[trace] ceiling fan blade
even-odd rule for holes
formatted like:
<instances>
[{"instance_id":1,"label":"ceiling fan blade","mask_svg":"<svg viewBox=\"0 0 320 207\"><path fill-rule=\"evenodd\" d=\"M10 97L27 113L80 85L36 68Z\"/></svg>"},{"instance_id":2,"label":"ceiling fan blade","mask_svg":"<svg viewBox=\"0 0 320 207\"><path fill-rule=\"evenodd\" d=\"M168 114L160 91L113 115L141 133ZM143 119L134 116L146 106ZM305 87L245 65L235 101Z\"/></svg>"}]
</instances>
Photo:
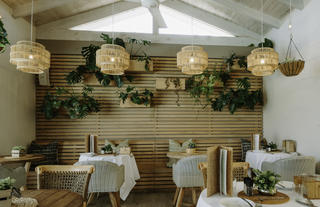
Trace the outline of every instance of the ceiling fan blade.
<instances>
[{"instance_id":1,"label":"ceiling fan blade","mask_svg":"<svg viewBox=\"0 0 320 207\"><path fill-rule=\"evenodd\" d=\"M164 19L159 9L160 8L148 8L153 17L157 23L158 27L161 28L167 28L167 24L166 24Z\"/></svg>"}]
</instances>

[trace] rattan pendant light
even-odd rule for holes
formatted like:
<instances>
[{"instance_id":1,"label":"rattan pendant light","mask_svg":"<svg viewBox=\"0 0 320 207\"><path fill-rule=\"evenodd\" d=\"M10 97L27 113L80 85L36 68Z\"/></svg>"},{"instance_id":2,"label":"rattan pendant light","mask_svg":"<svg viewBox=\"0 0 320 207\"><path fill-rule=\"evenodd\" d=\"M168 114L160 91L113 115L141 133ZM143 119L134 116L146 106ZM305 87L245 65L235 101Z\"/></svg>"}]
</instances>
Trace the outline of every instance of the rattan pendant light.
<instances>
[{"instance_id":1,"label":"rattan pendant light","mask_svg":"<svg viewBox=\"0 0 320 207\"><path fill-rule=\"evenodd\" d=\"M113 75L122 75L126 69L128 69L130 62L130 56L123 47L114 44L114 38L113 20L114 2L112 5L112 31L113 35L112 40L113 40L112 44L102 44L101 49L97 50L96 55L96 64L101 70L101 72L106 74Z\"/></svg>"},{"instance_id":2,"label":"rattan pendant light","mask_svg":"<svg viewBox=\"0 0 320 207\"><path fill-rule=\"evenodd\" d=\"M32 0L31 13L31 40L29 41L18 41L16 45L11 46L10 57L10 63L15 65L17 66L17 70L27 73L36 74L40 74L42 73L50 67L50 53L45 48L42 44L35 42L32 41L33 37L33 12L34 4L33 0Z\"/></svg>"},{"instance_id":3,"label":"rattan pendant light","mask_svg":"<svg viewBox=\"0 0 320 207\"><path fill-rule=\"evenodd\" d=\"M262 44L261 48L257 48L251 51L251 53L247 58L248 70L252 72L253 75L258 76L265 76L272 75L277 68L278 68L279 60L279 56L277 52L275 52L273 48L265 47ZM263 0L261 0L261 41L264 42L263 27Z\"/></svg>"},{"instance_id":4,"label":"rattan pendant light","mask_svg":"<svg viewBox=\"0 0 320 207\"><path fill-rule=\"evenodd\" d=\"M183 47L177 54L177 67L182 70L182 73L190 75L193 75L202 74L204 70L208 67L208 56L207 52L204 51L202 47L198 46L194 46L193 39L194 41L193 30L193 17L192 19L192 45Z\"/></svg>"}]
</instances>

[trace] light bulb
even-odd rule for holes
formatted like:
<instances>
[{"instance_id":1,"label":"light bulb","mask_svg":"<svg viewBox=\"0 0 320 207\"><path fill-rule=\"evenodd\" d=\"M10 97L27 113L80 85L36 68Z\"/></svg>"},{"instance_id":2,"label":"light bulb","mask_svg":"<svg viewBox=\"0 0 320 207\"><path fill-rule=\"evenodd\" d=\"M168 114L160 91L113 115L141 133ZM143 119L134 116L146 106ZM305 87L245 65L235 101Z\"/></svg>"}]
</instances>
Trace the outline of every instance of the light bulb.
<instances>
[{"instance_id":1,"label":"light bulb","mask_svg":"<svg viewBox=\"0 0 320 207\"><path fill-rule=\"evenodd\" d=\"M30 54L29 57L29 59L33 59L34 58L32 54Z\"/></svg>"},{"instance_id":2,"label":"light bulb","mask_svg":"<svg viewBox=\"0 0 320 207\"><path fill-rule=\"evenodd\" d=\"M263 59L261 59L260 62L261 64L265 64L265 60Z\"/></svg>"},{"instance_id":3,"label":"light bulb","mask_svg":"<svg viewBox=\"0 0 320 207\"><path fill-rule=\"evenodd\" d=\"M290 24L288 26L290 30L292 28L292 24Z\"/></svg>"},{"instance_id":4,"label":"light bulb","mask_svg":"<svg viewBox=\"0 0 320 207\"><path fill-rule=\"evenodd\" d=\"M115 58L113 56L111 59L111 62L114 62L115 60Z\"/></svg>"},{"instance_id":5,"label":"light bulb","mask_svg":"<svg viewBox=\"0 0 320 207\"><path fill-rule=\"evenodd\" d=\"M195 62L194 61L194 57L191 57L189 61L191 63Z\"/></svg>"}]
</instances>

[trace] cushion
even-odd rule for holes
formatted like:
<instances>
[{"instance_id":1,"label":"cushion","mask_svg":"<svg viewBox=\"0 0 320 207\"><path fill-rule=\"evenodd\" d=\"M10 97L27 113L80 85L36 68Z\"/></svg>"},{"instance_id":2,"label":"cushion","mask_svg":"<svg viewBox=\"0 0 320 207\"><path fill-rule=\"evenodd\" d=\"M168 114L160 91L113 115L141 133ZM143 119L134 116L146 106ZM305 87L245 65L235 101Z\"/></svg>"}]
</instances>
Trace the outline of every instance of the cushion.
<instances>
[{"instance_id":1,"label":"cushion","mask_svg":"<svg viewBox=\"0 0 320 207\"><path fill-rule=\"evenodd\" d=\"M40 154L45 156L45 159L38 161L36 161L32 162L30 170L34 170L35 167L39 165L53 165L58 164L58 144L57 142L53 142L46 145L40 145L33 141L30 146L28 150L28 153L31 154Z\"/></svg>"},{"instance_id":2,"label":"cushion","mask_svg":"<svg viewBox=\"0 0 320 207\"><path fill-rule=\"evenodd\" d=\"M185 152L188 147L189 144L192 143L192 139L187 140L181 144L179 142L172 139L169 139L169 152ZM167 167L172 167L173 164L176 163L177 160L172 158L169 158L169 162L167 163Z\"/></svg>"},{"instance_id":3,"label":"cushion","mask_svg":"<svg viewBox=\"0 0 320 207\"><path fill-rule=\"evenodd\" d=\"M26 172L24 167L20 167L13 169L2 166L0 166L0 179L3 179L8 177L12 178L16 180L13 186L19 189L21 187L26 185L26 181L27 177Z\"/></svg>"},{"instance_id":4,"label":"cushion","mask_svg":"<svg viewBox=\"0 0 320 207\"><path fill-rule=\"evenodd\" d=\"M112 142L107 139L105 139L105 145L109 145L110 144L114 152L119 153L120 153L120 148L125 147L129 147L129 144L127 139L123 141L122 141L117 145L116 145Z\"/></svg>"},{"instance_id":5,"label":"cushion","mask_svg":"<svg viewBox=\"0 0 320 207\"><path fill-rule=\"evenodd\" d=\"M246 155L247 151L251 150L252 148L252 146L251 141L250 141L246 139L241 139L242 156L241 162L242 161L243 163L246 159Z\"/></svg>"}]
</instances>

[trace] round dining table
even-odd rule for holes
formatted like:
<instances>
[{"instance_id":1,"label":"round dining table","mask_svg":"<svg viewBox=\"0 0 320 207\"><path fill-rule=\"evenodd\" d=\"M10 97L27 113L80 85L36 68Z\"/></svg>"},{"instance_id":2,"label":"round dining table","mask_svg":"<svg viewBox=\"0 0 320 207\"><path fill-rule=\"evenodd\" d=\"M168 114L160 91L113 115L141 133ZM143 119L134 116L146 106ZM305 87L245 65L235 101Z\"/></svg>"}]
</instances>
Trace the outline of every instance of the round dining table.
<instances>
[{"instance_id":1,"label":"round dining table","mask_svg":"<svg viewBox=\"0 0 320 207\"><path fill-rule=\"evenodd\" d=\"M33 198L37 200L39 205L37 206L40 207L82 207L83 205L83 199L81 195L67 190L27 190L22 192L22 197L29 198ZM15 207L15 205L12 205L12 207Z\"/></svg>"},{"instance_id":2,"label":"round dining table","mask_svg":"<svg viewBox=\"0 0 320 207\"><path fill-rule=\"evenodd\" d=\"M220 204L220 200L228 197L219 194L215 194L209 197L207 197L207 191L205 188L201 193L198 200L197 207L226 207ZM290 199L287 203L274 205L262 205L260 206L267 207L301 207L305 206L295 201L296 197L296 193L294 193L292 189L288 189L283 190L278 191L284 193L290 197ZM238 192L242 191L244 186L243 182L238 182L234 189L235 192L234 195L235 197L238 193ZM313 204L316 206L320 206L320 201L318 200L312 200ZM249 204L248 207L250 207Z\"/></svg>"}]
</instances>

